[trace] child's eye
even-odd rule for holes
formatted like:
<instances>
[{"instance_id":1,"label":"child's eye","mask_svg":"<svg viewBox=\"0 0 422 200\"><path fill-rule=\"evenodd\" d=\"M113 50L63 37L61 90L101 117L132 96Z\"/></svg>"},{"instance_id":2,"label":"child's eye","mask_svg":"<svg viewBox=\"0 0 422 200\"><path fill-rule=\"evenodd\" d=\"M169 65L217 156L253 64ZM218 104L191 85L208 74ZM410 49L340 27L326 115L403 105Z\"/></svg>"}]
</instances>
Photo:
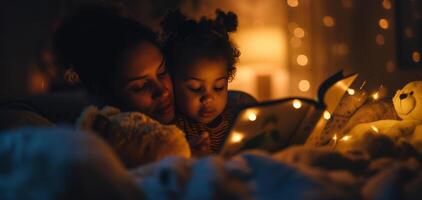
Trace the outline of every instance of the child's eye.
<instances>
[{"instance_id":1,"label":"child's eye","mask_svg":"<svg viewBox=\"0 0 422 200\"><path fill-rule=\"evenodd\" d=\"M214 87L214 90L218 92L221 91L225 90L225 87Z\"/></svg>"},{"instance_id":2,"label":"child's eye","mask_svg":"<svg viewBox=\"0 0 422 200\"><path fill-rule=\"evenodd\" d=\"M202 88L200 87L188 87L189 90L193 92L197 93L201 92Z\"/></svg>"}]
</instances>

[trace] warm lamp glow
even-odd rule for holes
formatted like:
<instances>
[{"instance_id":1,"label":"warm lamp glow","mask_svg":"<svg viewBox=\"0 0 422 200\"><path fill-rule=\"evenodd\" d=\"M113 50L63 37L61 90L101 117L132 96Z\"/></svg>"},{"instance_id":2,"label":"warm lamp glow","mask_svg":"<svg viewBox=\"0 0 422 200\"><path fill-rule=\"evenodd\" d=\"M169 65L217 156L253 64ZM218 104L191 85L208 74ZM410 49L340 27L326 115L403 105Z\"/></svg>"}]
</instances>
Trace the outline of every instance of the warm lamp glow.
<instances>
[{"instance_id":1,"label":"warm lamp glow","mask_svg":"<svg viewBox=\"0 0 422 200\"><path fill-rule=\"evenodd\" d=\"M379 21L379 26L383 29L388 29L389 25L389 23L387 19L383 18L382 17Z\"/></svg>"},{"instance_id":2,"label":"warm lamp glow","mask_svg":"<svg viewBox=\"0 0 422 200\"><path fill-rule=\"evenodd\" d=\"M293 33L295 37L299 38L303 38L305 36L305 32L302 28L298 27L296 28L295 28Z\"/></svg>"},{"instance_id":3,"label":"warm lamp glow","mask_svg":"<svg viewBox=\"0 0 422 200\"><path fill-rule=\"evenodd\" d=\"M300 100L296 99L294 100L293 101L293 107L296 109L300 109L302 106L302 102Z\"/></svg>"},{"instance_id":4,"label":"warm lamp glow","mask_svg":"<svg viewBox=\"0 0 422 200\"><path fill-rule=\"evenodd\" d=\"M300 91L305 92L309 91L310 87L310 82L307 80L302 80L300 81L298 86Z\"/></svg>"},{"instance_id":5,"label":"warm lamp glow","mask_svg":"<svg viewBox=\"0 0 422 200\"><path fill-rule=\"evenodd\" d=\"M332 139L335 141L337 141L337 139L338 139L336 134L335 133Z\"/></svg>"},{"instance_id":6,"label":"warm lamp glow","mask_svg":"<svg viewBox=\"0 0 422 200\"><path fill-rule=\"evenodd\" d=\"M242 53L240 57L240 64L251 63L274 62L281 63L286 54L286 50L284 32L279 28L253 28L255 29L243 30L238 32L233 35L235 40L239 45L239 49Z\"/></svg>"},{"instance_id":7,"label":"warm lamp glow","mask_svg":"<svg viewBox=\"0 0 422 200\"><path fill-rule=\"evenodd\" d=\"M237 132L233 132L231 139L230 137L230 142L233 143L238 143L242 141L244 137L245 136L241 133Z\"/></svg>"},{"instance_id":8,"label":"warm lamp glow","mask_svg":"<svg viewBox=\"0 0 422 200\"><path fill-rule=\"evenodd\" d=\"M287 0L287 4L291 7L297 7L299 5L299 1L297 0Z\"/></svg>"},{"instance_id":9,"label":"warm lamp glow","mask_svg":"<svg viewBox=\"0 0 422 200\"><path fill-rule=\"evenodd\" d=\"M348 89L347 90L348 94L352 96L353 95L355 94L355 90L350 88Z\"/></svg>"},{"instance_id":10,"label":"warm lamp glow","mask_svg":"<svg viewBox=\"0 0 422 200\"><path fill-rule=\"evenodd\" d=\"M420 59L420 53L416 51L412 53L412 58L415 63L420 62L421 57Z\"/></svg>"},{"instance_id":11,"label":"warm lamp glow","mask_svg":"<svg viewBox=\"0 0 422 200\"><path fill-rule=\"evenodd\" d=\"M308 63L308 57L305 55L302 54L298 56L297 59L297 63L302 66L306 66Z\"/></svg>"},{"instance_id":12,"label":"warm lamp glow","mask_svg":"<svg viewBox=\"0 0 422 200\"><path fill-rule=\"evenodd\" d=\"M329 16L324 16L322 20L324 25L327 27L331 27L335 26L335 22L333 17Z\"/></svg>"},{"instance_id":13,"label":"warm lamp glow","mask_svg":"<svg viewBox=\"0 0 422 200\"><path fill-rule=\"evenodd\" d=\"M331 114L327 111L324 111L323 115L324 119L329 120L331 118Z\"/></svg>"}]
</instances>

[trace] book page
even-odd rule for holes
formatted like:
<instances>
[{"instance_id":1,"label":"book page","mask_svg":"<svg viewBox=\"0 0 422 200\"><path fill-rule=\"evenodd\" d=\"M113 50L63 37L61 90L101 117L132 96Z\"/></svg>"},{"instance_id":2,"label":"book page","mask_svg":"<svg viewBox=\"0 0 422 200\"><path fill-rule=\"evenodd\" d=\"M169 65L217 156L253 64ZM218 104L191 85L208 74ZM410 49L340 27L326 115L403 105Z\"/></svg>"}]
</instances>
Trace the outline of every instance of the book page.
<instances>
[{"instance_id":1,"label":"book page","mask_svg":"<svg viewBox=\"0 0 422 200\"><path fill-rule=\"evenodd\" d=\"M226 155L231 155L239 151L249 149L259 149L271 152L284 148L292 143L303 144L311 131L316 122L321 114L317 114L318 104L313 100L307 99L291 98L270 102L262 103L255 106L249 107L241 111L238 116L233 128L224 145L221 154Z\"/></svg>"}]
</instances>

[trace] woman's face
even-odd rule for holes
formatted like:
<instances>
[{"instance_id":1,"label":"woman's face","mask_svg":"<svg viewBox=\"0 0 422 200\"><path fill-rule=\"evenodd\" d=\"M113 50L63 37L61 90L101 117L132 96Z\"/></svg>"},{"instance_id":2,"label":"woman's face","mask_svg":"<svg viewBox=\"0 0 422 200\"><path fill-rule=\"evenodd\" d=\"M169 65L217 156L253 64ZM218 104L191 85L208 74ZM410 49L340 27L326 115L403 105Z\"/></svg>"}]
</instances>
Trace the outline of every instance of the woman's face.
<instances>
[{"instance_id":1,"label":"woman's face","mask_svg":"<svg viewBox=\"0 0 422 200\"><path fill-rule=\"evenodd\" d=\"M126 110L136 111L140 111L165 124L170 123L174 117L174 112L173 89L172 82L166 68L164 59L159 49L153 44L149 42L142 42L124 56L121 63L122 69L117 75L120 77L116 80L114 93L123 105L121 107Z\"/></svg>"}]
</instances>

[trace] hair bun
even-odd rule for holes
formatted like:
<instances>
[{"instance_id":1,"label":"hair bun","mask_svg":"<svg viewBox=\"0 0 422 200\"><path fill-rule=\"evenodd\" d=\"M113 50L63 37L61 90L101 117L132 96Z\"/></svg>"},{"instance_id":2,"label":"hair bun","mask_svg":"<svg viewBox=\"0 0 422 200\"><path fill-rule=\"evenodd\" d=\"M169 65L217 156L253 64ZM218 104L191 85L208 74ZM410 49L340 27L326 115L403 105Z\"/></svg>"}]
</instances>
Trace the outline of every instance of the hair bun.
<instances>
[{"instance_id":1,"label":"hair bun","mask_svg":"<svg viewBox=\"0 0 422 200\"><path fill-rule=\"evenodd\" d=\"M226 13L219 9L217 9L216 12L217 17L216 18L216 22L220 24L219 25L223 26L226 31L229 32L234 32L236 31L238 26L238 22L237 15L234 13L230 11Z\"/></svg>"}]
</instances>

